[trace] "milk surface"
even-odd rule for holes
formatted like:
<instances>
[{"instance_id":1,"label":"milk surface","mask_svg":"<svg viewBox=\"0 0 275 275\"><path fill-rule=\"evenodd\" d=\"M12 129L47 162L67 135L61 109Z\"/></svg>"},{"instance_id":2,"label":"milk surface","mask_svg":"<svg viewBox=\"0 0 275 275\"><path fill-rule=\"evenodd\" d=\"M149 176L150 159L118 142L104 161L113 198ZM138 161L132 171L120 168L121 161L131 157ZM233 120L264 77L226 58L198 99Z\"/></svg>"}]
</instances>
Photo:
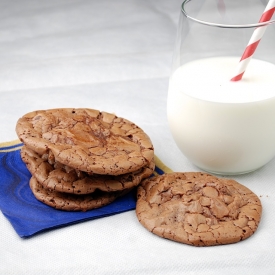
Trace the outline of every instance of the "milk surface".
<instances>
[{"instance_id":1,"label":"milk surface","mask_svg":"<svg viewBox=\"0 0 275 275\"><path fill-rule=\"evenodd\" d=\"M198 166L206 171L223 174L236 174L249 172L263 166L275 156L275 65L264 61L256 60L251 60L242 80L237 82L229 81L234 75L239 58L229 57L219 57L193 61L177 69L170 78L167 108L169 125L173 136L178 146L188 159Z\"/></svg>"},{"instance_id":2,"label":"milk surface","mask_svg":"<svg viewBox=\"0 0 275 275\"><path fill-rule=\"evenodd\" d=\"M264 61L252 59L249 64L247 69L245 72L242 80L235 82L230 80L234 75L236 69L240 58L228 57L218 57L216 58L209 58L201 60L197 60L189 63L177 69L171 77L171 89L181 89L184 87L184 92L189 95L197 98L217 102L235 103L256 101L266 99L275 96L274 88L275 84L275 65Z\"/></svg>"}]
</instances>

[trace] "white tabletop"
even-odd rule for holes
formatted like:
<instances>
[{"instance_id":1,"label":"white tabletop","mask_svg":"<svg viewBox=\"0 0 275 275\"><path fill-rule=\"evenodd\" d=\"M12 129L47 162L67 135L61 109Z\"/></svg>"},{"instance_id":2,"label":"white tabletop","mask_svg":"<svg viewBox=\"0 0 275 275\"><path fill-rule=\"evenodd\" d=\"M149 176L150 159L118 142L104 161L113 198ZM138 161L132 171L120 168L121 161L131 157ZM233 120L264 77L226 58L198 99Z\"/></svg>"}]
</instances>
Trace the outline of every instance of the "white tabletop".
<instances>
[{"instance_id":1,"label":"white tabletop","mask_svg":"<svg viewBox=\"0 0 275 275\"><path fill-rule=\"evenodd\" d=\"M86 107L110 112L133 121L146 131L151 138L155 148L156 155L169 167L175 171L199 171L180 152L176 146L169 131L166 115L166 100L170 70L180 8L181 0L49 0L45 1L31 0L0 0L0 143L17 139L15 125L18 118L24 114L33 110L63 107ZM159 237L146 230L139 222L134 211L72 225L33 236L28 239L22 239L16 234L8 220L0 212L0 274L6 275L67 274L237 274L275 274L275 159L263 168L247 175L232 177L252 190L261 198L263 209L262 220L256 233L248 239L237 244L200 248L174 242Z\"/></svg>"}]
</instances>

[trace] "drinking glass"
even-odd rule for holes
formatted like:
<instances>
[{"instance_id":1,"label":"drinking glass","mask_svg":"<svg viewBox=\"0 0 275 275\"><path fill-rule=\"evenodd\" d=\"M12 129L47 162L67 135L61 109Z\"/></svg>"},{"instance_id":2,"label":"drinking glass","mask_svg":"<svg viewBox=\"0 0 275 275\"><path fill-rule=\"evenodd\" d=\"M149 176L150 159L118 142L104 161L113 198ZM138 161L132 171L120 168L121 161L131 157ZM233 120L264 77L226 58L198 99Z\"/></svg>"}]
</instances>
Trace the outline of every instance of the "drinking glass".
<instances>
[{"instance_id":1,"label":"drinking glass","mask_svg":"<svg viewBox=\"0 0 275 275\"><path fill-rule=\"evenodd\" d=\"M167 100L167 113L170 130L177 145L184 155L195 165L201 169L211 173L229 175L248 173L266 165L275 155L275 20L264 23L258 23L267 5L267 1L261 0L186 0L182 3L175 46ZM246 60L247 66L242 77L239 81L231 81L237 73L241 58L255 30L264 27L265 31L261 39L254 45L256 49L253 56Z\"/></svg>"}]
</instances>

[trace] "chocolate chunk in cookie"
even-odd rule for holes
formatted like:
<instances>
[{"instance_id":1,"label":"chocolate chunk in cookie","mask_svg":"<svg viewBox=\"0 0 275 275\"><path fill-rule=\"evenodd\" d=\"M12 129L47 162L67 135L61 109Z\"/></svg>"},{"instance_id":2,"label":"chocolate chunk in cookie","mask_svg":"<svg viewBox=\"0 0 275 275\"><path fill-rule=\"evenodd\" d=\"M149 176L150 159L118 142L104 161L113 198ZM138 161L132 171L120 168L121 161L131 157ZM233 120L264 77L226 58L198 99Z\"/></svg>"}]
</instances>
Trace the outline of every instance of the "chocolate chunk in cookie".
<instances>
[{"instance_id":1,"label":"chocolate chunk in cookie","mask_svg":"<svg viewBox=\"0 0 275 275\"><path fill-rule=\"evenodd\" d=\"M262 210L260 199L250 190L246 187L233 180L220 178L203 173L197 172L189 172L185 173L172 173L159 176L144 180L138 188L138 197L136 211L137 216L141 224L150 231L158 236L191 245L198 246L206 246L235 243L250 237L256 230L260 221Z\"/></svg>"},{"instance_id":2,"label":"chocolate chunk in cookie","mask_svg":"<svg viewBox=\"0 0 275 275\"><path fill-rule=\"evenodd\" d=\"M119 175L135 171L149 164L153 160L154 154L153 146L150 139L145 132L132 122L109 113L91 109L80 109L65 108L61 109L42 110L29 113L18 120L16 127L17 134L21 141L29 148L41 155L46 155L51 156L53 162L59 162L75 169L90 173L109 175Z\"/></svg>"}]
</instances>

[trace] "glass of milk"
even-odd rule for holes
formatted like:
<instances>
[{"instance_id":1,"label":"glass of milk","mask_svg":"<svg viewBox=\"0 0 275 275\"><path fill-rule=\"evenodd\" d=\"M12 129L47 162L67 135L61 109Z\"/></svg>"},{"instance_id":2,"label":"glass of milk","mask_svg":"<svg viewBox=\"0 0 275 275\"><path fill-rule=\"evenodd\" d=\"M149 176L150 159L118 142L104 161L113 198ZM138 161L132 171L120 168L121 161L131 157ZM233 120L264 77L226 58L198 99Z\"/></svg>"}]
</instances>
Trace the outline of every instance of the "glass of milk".
<instances>
[{"instance_id":1,"label":"glass of milk","mask_svg":"<svg viewBox=\"0 0 275 275\"><path fill-rule=\"evenodd\" d=\"M256 27L263 26L258 23L267 3L263 0L186 0L182 4L169 87L167 105L168 122L174 139L179 148L188 159L199 168L211 173L229 175L247 173L255 170L265 165L275 156L275 21L269 21L264 35L247 67L242 80L233 82L231 78L235 76L236 70L241 57Z\"/></svg>"}]
</instances>

